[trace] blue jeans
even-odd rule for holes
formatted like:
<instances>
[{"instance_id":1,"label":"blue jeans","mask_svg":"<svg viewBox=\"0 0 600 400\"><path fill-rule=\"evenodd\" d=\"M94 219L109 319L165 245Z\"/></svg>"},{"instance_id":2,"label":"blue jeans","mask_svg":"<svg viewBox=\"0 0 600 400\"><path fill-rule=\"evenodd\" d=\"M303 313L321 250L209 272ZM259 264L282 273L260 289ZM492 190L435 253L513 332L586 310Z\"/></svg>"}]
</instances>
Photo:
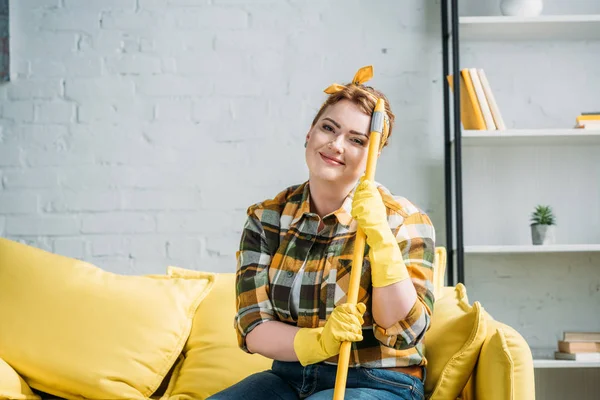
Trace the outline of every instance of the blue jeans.
<instances>
[{"instance_id":1,"label":"blue jeans","mask_svg":"<svg viewBox=\"0 0 600 400\"><path fill-rule=\"evenodd\" d=\"M271 370L260 372L252 375L232 386L210 397L211 400L237 399L246 400L256 400L271 399L292 400L304 399L315 400L332 399L334 390L337 371L337 367L333 365L317 364L304 367L298 362L288 362L274 361ZM424 400L424 391L423 382L419 379L410 375L385 369L349 368L348 372L345 395L345 399L373 399L390 400L395 399Z\"/></svg>"}]
</instances>

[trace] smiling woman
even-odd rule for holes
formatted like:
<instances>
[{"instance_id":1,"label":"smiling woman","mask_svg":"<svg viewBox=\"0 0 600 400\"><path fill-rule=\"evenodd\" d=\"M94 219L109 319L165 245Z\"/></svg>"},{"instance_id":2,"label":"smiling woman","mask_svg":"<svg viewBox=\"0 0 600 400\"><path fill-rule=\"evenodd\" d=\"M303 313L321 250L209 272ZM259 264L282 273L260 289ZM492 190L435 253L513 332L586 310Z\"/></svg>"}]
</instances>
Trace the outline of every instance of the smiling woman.
<instances>
[{"instance_id":1,"label":"smiling woman","mask_svg":"<svg viewBox=\"0 0 600 400\"><path fill-rule=\"evenodd\" d=\"M330 184L340 185L345 184L354 184L358 179L366 167L366 154L368 147L368 134L370 123L370 116L361 112L357 105L348 100L343 100L328 107L322 116L306 135L306 160L310 173L309 180L314 182L318 179L326 180ZM323 168L322 160L326 165L343 166L343 169Z\"/></svg>"},{"instance_id":2,"label":"smiling woman","mask_svg":"<svg viewBox=\"0 0 600 400\"><path fill-rule=\"evenodd\" d=\"M239 345L245 352L261 354L274 360L271 370L256 374L215 395L212 399L257 399L270 398L293 399L331 399L336 379L338 356L342 342L352 342L346 389L347 398L422 399L426 360L423 354L422 342L429 325L433 302L432 270L435 247L435 231L428 216L405 198L392 195L384 186L361 179L365 172L368 154L371 119L378 98L384 98L390 134L395 118L383 93L363 84L372 77L372 67L365 67L358 71L351 83L344 85L333 84L324 91L329 95L317 114L306 135L305 157L309 172L308 181L288 188L272 198L249 207L237 257L238 265L236 277L237 311L235 323ZM357 304L347 302L347 296L356 233L359 228L366 234L366 245Z\"/></svg>"},{"instance_id":3,"label":"smiling woman","mask_svg":"<svg viewBox=\"0 0 600 400\"><path fill-rule=\"evenodd\" d=\"M386 113L390 122L387 138L382 144L382 148L387 145L393 129L395 117L391 110L387 97L381 92L369 86L359 85L354 83L343 86L333 85L326 89L326 93L331 93L314 118L310 129L306 136L306 161L309 171L309 180L311 187L312 210L322 216L336 210L364 172L366 165L371 116L378 97L385 100ZM341 168L325 168L331 166Z\"/></svg>"}]
</instances>

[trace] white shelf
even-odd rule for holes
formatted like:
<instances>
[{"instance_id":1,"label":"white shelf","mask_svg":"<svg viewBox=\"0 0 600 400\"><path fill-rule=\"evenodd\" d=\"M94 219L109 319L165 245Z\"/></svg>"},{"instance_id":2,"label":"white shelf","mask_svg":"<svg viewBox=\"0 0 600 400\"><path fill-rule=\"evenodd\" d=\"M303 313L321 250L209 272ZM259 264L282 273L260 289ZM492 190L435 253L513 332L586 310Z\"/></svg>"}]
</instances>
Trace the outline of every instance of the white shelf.
<instances>
[{"instance_id":1,"label":"white shelf","mask_svg":"<svg viewBox=\"0 0 600 400\"><path fill-rule=\"evenodd\" d=\"M544 359L533 359L534 368L600 368L600 362L586 362L566 360Z\"/></svg>"},{"instance_id":2,"label":"white shelf","mask_svg":"<svg viewBox=\"0 0 600 400\"><path fill-rule=\"evenodd\" d=\"M482 245L464 246L464 254L517 254L540 253L557 253L580 252L600 252L600 244L558 244L554 245Z\"/></svg>"},{"instance_id":3,"label":"white shelf","mask_svg":"<svg viewBox=\"0 0 600 400\"><path fill-rule=\"evenodd\" d=\"M565 40L582 39L600 40L600 15L544 15L536 17L483 16L467 16L459 18L459 35L461 39L484 40L511 40L520 39L524 40L533 39Z\"/></svg>"},{"instance_id":4,"label":"white shelf","mask_svg":"<svg viewBox=\"0 0 600 400\"><path fill-rule=\"evenodd\" d=\"M595 144L600 145L600 130L584 129L510 129L502 131L470 130L462 130L461 142L463 146L502 145L518 145L535 144L536 146L543 145L584 145Z\"/></svg>"}]
</instances>

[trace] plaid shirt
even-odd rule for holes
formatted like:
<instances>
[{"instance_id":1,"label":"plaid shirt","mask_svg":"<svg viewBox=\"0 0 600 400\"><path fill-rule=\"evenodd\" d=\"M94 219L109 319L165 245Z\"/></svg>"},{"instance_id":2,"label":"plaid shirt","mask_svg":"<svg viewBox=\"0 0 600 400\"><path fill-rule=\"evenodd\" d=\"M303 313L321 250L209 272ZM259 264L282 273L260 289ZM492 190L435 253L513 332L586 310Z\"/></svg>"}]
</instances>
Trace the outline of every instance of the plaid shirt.
<instances>
[{"instance_id":1,"label":"plaid shirt","mask_svg":"<svg viewBox=\"0 0 600 400\"><path fill-rule=\"evenodd\" d=\"M268 321L280 321L300 327L313 328L323 326L335 306L345 302L348 289L357 224L350 214L354 190L346 199L341 208L323 218L324 228L318 233L319 217L310 211L309 183L305 183L283 190L275 198L250 206L237 257L238 265L236 277L237 312L234 323L240 348L248 352L245 339L247 334L260 323ZM423 353L423 337L429 326L434 301L432 279L435 248L435 231L429 217L403 197L393 196L386 188L377 184L387 209L389 225L396 238L419 298L405 319L386 329L376 326L371 313L371 272L367 245L365 251L358 300L366 304L367 310L364 316L363 340L352 344L352 348L349 366L374 368L389 367L426 366L426 360ZM292 284L297 276L302 278L297 319L290 313ZM337 356L325 361L332 364L337 363ZM296 274L305 263L304 274Z\"/></svg>"}]
</instances>

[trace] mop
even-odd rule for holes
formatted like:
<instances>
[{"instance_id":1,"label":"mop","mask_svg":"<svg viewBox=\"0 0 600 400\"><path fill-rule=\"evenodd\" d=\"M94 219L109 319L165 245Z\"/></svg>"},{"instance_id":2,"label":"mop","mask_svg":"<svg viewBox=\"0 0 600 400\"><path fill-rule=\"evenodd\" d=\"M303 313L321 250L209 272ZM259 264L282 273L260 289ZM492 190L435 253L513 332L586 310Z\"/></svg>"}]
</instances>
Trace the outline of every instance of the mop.
<instances>
[{"instance_id":1,"label":"mop","mask_svg":"<svg viewBox=\"0 0 600 400\"><path fill-rule=\"evenodd\" d=\"M385 102L382 98L378 98L372 115L369 142L366 170L364 178L366 180L374 181L377 159L381 148L380 144L385 142L387 138L389 130L389 120L386 115L385 110ZM353 255L353 259L348 292L347 297L347 302L356 305L357 303L366 237L362 229L357 229ZM352 342L343 342L341 346L338 361L336 379L333 398L335 400L343 400L345 392L351 346Z\"/></svg>"}]
</instances>

